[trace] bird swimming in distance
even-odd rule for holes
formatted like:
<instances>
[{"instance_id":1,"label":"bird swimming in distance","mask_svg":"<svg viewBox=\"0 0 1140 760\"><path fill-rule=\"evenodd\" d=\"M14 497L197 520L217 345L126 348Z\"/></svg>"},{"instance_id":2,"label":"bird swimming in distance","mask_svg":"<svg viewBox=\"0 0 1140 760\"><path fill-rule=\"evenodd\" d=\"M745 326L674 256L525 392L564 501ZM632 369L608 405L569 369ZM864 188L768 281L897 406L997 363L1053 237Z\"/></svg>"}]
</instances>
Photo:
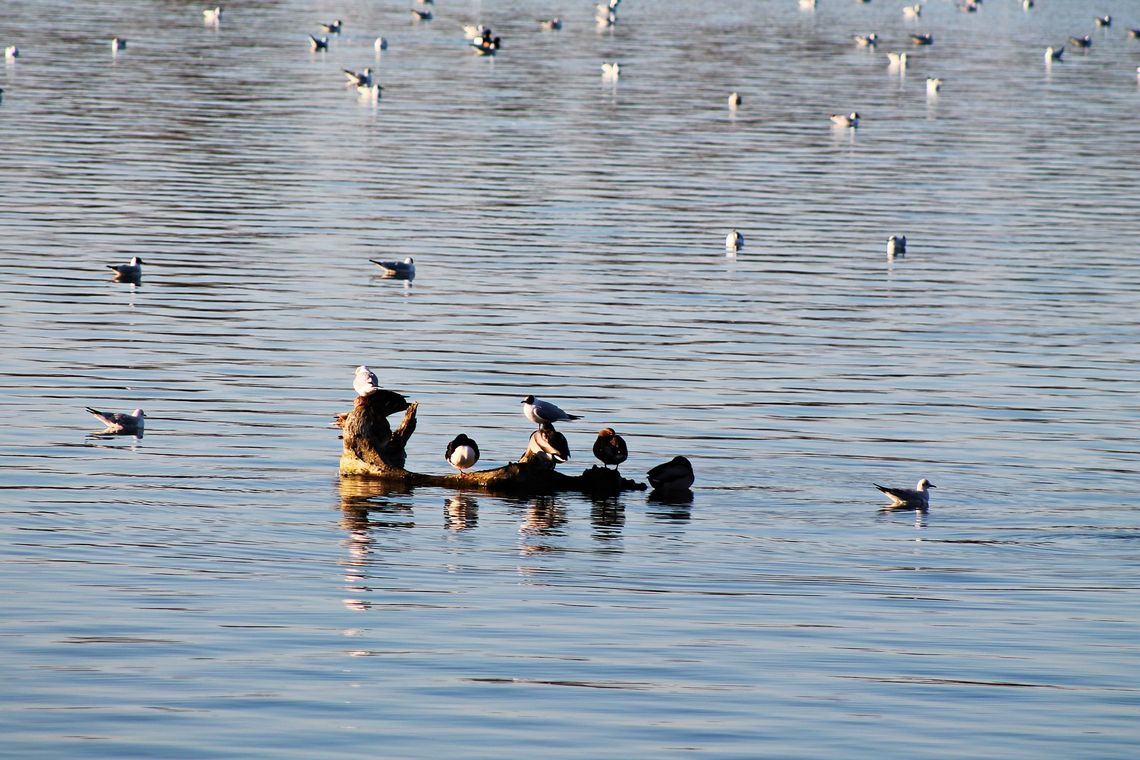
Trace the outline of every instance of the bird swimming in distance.
<instances>
[{"instance_id":1,"label":"bird swimming in distance","mask_svg":"<svg viewBox=\"0 0 1140 760\"><path fill-rule=\"evenodd\" d=\"M906 52L888 52L888 69L897 70L906 70L908 56Z\"/></svg>"},{"instance_id":2,"label":"bird swimming in distance","mask_svg":"<svg viewBox=\"0 0 1140 760\"><path fill-rule=\"evenodd\" d=\"M834 127L853 128L857 128L860 117L857 111L849 114L834 114L829 117Z\"/></svg>"},{"instance_id":3,"label":"bird swimming in distance","mask_svg":"<svg viewBox=\"0 0 1140 760\"><path fill-rule=\"evenodd\" d=\"M905 235L892 235L888 237L887 246L887 254L890 259L897 256L905 255L907 241Z\"/></svg>"},{"instance_id":4,"label":"bird swimming in distance","mask_svg":"<svg viewBox=\"0 0 1140 760\"><path fill-rule=\"evenodd\" d=\"M220 7L216 7L211 9L206 9L202 11L204 23L209 24L217 24L221 20L223 13L223 9Z\"/></svg>"},{"instance_id":5,"label":"bird swimming in distance","mask_svg":"<svg viewBox=\"0 0 1140 760\"><path fill-rule=\"evenodd\" d=\"M728 256L732 256L744 246L744 236L737 230L733 229L726 235L725 246Z\"/></svg>"},{"instance_id":6,"label":"bird swimming in distance","mask_svg":"<svg viewBox=\"0 0 1140 760\"><path fill-rule=\"evenodd\" d=\"M377 37L374 43L374 48L377 53L388 49L388 40L382 36L379 37Z\"/></svg>"},{"instance_id":7,"label":"bird swimming in distance","mask_svg":"<svg viewBox=\"0 0 1140 760\"><path fill-rule=\"evenodd\" d=\"M607 467L611 465L618 466L628 458L628 449L624 439L609 426L599 431L597 438L593 445L593 455Z\"/></svg>"},{"instance_id":8,"label":"bird swimming in distance","mask_svg":"<svg viewBox=\"0 0 1140 760\"><path fill-rule=\"evenodd\" d=\"M387 261L368 259L383 270L382 277L390 279L409 280L414 280L416 272L414 261L412 257L408 257L401 261Z\"/></svg>"},{"instance_id":9,"label":"bird swimming in distance","mask_svg":"<svg viewBox=\"0 0 1140 760\"><path fill-rule=\"evenodd\" d=\"M327 51L329 48L329 44L328 37L326 36L319 38L311 34L309 35L311 51Z\"/></svg>"},{"instance_id":10,"label":"bird swimming in distance","mask_svg":"<svg viewBox=\"0 0 1140 760\"><path fill-rule=\"evenodd\" d=\"M1140 28L1131 28L1128 33L1129 37L1133 39L1140 39Z\"/></svg>"},{"instance_id":11,"label":"bird swimming in distance","mask_svg":"<svg viewBox=\"0 0 1140 760\"><path fill-rule=\"evenodd\" d=\"M106 265L115 272L114 279L121 281L133 281L137 282L141 277L143 260L136 256L131 258L130 262L126 264L110 265Z\"/></svg>"},{"instance_id":12,"label":"bird swimming in distance","mask_svg":"<svg viewBox=\"0 0 1140 760\"><path fill-rule=\"evenodd\" d=\"M432 12L429 10L421 10L412 8L410 11L415 17L415 21L428 21L432 20L433 16Z\"/></svg>"},{"instance_id":13,"label":"bird swimming in distance","mask_svg":"<svg viewBox=\"0 0 1140 760\"><path fill-rule=\"evenodd\" d=\"M492 38L488 29L483 36L473 40L469 43L473 50L479 55L490 56L495 54L501 48L501 38L497 36Z\"/></svg>"},{"instance_id":14,"label":"bird swimming in distance","mask_svg":"<svg viewBox=\"0 0 1140 760\"><path fill-rule=\"evenodd\" d=\"M127 39L118 37L113 37L111 41L111 48L113 52L121 51L126 49L127 43Z\"/></svg>"},{"instance_id":15,"label":"bird swimming in distance","mask_svg":"<svg viewBox=\"0 0 1140 760\"><path fill-rule=\"evenodd\" d=\"M878 484L872 484L890 499L891 503L888 508L904 507L926 511L929 507L929 493L927 489L936 487L924 478L917 482L916 489L886 487Z\"/></svg>"},{"instance_id":16,"label":"bird swimming in distance","mask_svg":"<svg viewBox=\"0 0 1140 760\"><path fill-rule=\"evenodd\" d=\"M531 434L525 455L528 459L532 456L557 463L563 463L570 459L571 455L567 440L563 434L555 429L551 424L544 422Z\"/></svg>"},{"instance_id":17,"label":"bird swimming in distance","mask_svg":"<svg viewBox=\"0 0 1140 760\"><path fill-rule=\"evenodd\" d=\"M465 475L465 470L474 466L481 456L477 443L461 432L447 446L445 452L445 459L454 467L460 471L460 478Z\"/></svg>"},{"instance_id":18,"label":"bird swimming in distance","mask_svg":"<svg viewBox=\"0 0 1140 760\"><path fill-rule=\"evenodd\" d=\"M926 90L928 95L936 95L940 92L943 82L943 80L939 78L927 78L926 83Z\"/></svg>"},{"instance_id":19,"label":"bird swimming in distance","mask_svg":"<svg viewBox=\"0 0 1140 760\"><path fill-rule=\"evenodd\" d=\"M373 72L371 67L365 67L361 72L357 72L347 69L342 69L347 79L347 85L361 87L359 86L370 87L373 83Z\"/></svg>"},{"instance_id":20,"label":"bird swimming in distance","mask_svg":"<svg viewBox=\"0 0 1140 760\"><path fill-rule=\"evenodd\" d=\"M910 38L913 44L918 45L929 45L933 44L933 38L932 34L926 33L920 34L911 34Z\"/></svg>"},{"instance_id":21,"label":"bird swimming in distance","mask_svg":"<svg viewBox=\"0 0 1140 760\"><path fill-rule=\"evenodd\" d=\"M541 29L548 31L562 30L562 22L560 18L555 17L550 19L540 19L539 22Z\"/></svg>"},{"instance_id":22,"label":"bird swimming in distance","mask_svg":"<svg viewBox=\"0 0 1140 760\"><path fill-rule=\"evenodd\" d=\"M365 365L360 365L355 369L354 374L353 387L358 396L363 396L373 392L379 389L377 375Z\"/></svg>"},{"instance_id":23,"label":"bird swimming in distance","mask_svg":"<svg viewBox=\"0 0 1140 760\"><path fill-rule=\"evenodd\" d=\"M878 42L878 37L877 33L871 33L864 35L854 35L853 39L858 47L875 47Z\"/></svg>"},{"instance_id":24,"label":"bird swimming in distance","mask_svg":"<svg viewBox=\"0 0 1140 760\"><path fill-rule=\"evenodd\" d=\"M5 56L6 60L14 60L20 56L20 52L18 47L14 45L5 47Z\"/></svg>"},{"instance_id":25,"label":"bird swimming in distance","mask_svg":"<svg viewBox=\"0 0 1140 760\"><path fill-rule=\"evenodd\" d=\"M145 417L143 410L135 409L131 414L121 413L106 413L87 406L85 410L101 421L105 426L104 434L134 434L140 436L144 433Z\"/></svg>"},{"instance_id":26,"label":"bird swimming in distance","mask_svg":"<svg viewBox=\"0 0 1140 760\"><path fill-rule=\"evenodd\" d=\"M620 71L621 67L619 63L615 62L606 62L601 64L602 75L604 79L618 79L620 75Z\"/></svg>"},{"instance_id":27,"label":"bird swimming in distance","mask_svg":"<svg viewBox=\"0 0 1140 760\"><path fill-rule=\"evenodd\" d=\"M959 11L965 13L976 13L979 8L979 3L975 0L967 0L966 2L962 3L957 6Z\"/></svg>"},{"instance_id":28,"label":"bird swimming in distance","mask_svg":"<svg viewBox=\"0 0 1140 760\"><path fill-rule=\"evenodd\" d=\"M1023 0L1022 4L1023 10L1028 10L1034 7L1034 0Z\"/></svg>"},{"instance_id":29,"label":"bird swimming in distance","mask_svg":"<svg viewBox=\"0 0 1140 760\"><path fill-rule=\"evenodd\" d=\"M689 489L695 481L695 475L690 461L685 456L677 456L668 462L656 466L649 470L647 474L650 484L655 489L666 491L679 491Z\"/></svg>"},{"instance_id":30,"label":"bird swimming in distance","mask_svg":"<svg viewBox=\"0 0 1140 760\"><path fill-rule=\"evenodd\" d=\"M330 34L340 34L342 30L343 22L340 18L330 23L321 23L320 26L323 31Z\"/></svg>"},{"instance_id":31,"label":"bird swimming in distance","mask_svg":"<svg viewBox=\"0 0 1140 760\"><path fill-rule=\"evenodd\" d=\"M910 18L917 18L921 16L922 10L921 4L913 4L915 5L904 6L902 10L904 16Z\"/></svg>"},{"instance_id":32,"label":"bird swimming in distance","mask_svg":"<svg viewBox=\"0 0 1140 760\"><path fill-rule=\"evenodd\" d=\"M580 415L570 415L553 403L537 399L533 395L529 395L522 401L523 407L523 412L527 419L539 425L548 424L561 421L570 421L580 419Z\"/></svg>"},{"instance_id":33,"label":"bird swimming in distance","mask_svg":"<svg viewBox=\"0 0 1140 760\"><path fill-rule=\"evenodd\" d=\"M1108 15L1094 17L1096 26L1101 27L1110 27L1112 23L1112 17Z\"/></svg>"},{"instance_id":34,"label":"bird swimming in distance","mask_svg":"<svg viewBox=\"0 0 1140 760\"><path fill-rule=\"evenodd\" d=\"M1085 35L1080 37L1072 36L1069 38L1069 42L1075 47L1085 49L1092 47L1092 41L1090 35Z\"/></svg>"},{"instance_id":35,"label":"bird swimming in distance","mask_svg":"<svg viewBox=\"0 0 1140 760\"><path fill-rule=\"evenodd\" d=\"M742 98L739 93L734 91L728 97L728 104L730 109L734 110L738 108L742 103Z\"/></svg>"},{"instance_id":36,"label":"bird swimming in distance","mask_svg":"<svg viewBox=\"0 0 1140 760\"><path fill-rule=\"evenodd\" d=\"M1045 60L1047 64L1053 61L1060 61L1065 51L1064 45L1059 48L1054 48L1050 46L1046 48L1045 55Z\"/></svg>"}]
</instances>

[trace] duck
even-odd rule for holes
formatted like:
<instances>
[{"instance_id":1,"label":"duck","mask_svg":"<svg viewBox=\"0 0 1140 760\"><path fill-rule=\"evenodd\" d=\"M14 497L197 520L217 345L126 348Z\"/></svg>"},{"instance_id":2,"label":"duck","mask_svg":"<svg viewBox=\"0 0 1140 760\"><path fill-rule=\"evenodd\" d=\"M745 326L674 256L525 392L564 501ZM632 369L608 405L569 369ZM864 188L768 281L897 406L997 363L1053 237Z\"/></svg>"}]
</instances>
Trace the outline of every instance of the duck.
<instances>
[{"instance_id":1,"label":"duck","mask_svg":"<svg viewBox=\"0 0 1140 760\"><path fill-rule=\"evenodd\" d=\"M668 462L656 466L649 470L647 474L650 484L654 489L666 491L682 491L690 488L695 480L695 475L690 461L685 456L677 456Z\"/></svg>"},{"instance_id":2,"label":"duck","mask_svg":"<svg viewBox=\"0 0 1140 760\"><path fill-rule=\"evenodd\" d=\"M447 446L445 452L445 458L451 465L459 470L460 477L464 476L466 470L474 466L480 458L480 453L477 443L465 434L461 433L454 438Z\"/></svg>"},{"instance_id":3,"label":"duck","mask_svg":"<svg viewBox=\"0 0 1140 760\"><path fill-rule=\"evenodd\" d=\"M729 108L734 110L738 108L742 103L742 98L739 93L735 91L729 94L728 101Z\"/></svg>"},{"instance_id":4,"label":"duck","mask_svg":"<svg viewBox=\"0 0 1140 760\"><path fill-rule=\"evenodd\" d=\"M593 455L607 467L611 465L618 466L628 458L628 451L625 439L612 428L606 427L599 431L597 438L593 445Z\"/></svg>"},{"instance_id":5,"label":"duck","mask_svg":"<svg viewBox=\"0 0 1140 760\"><path fill-rule=\"evenodd\" d=\"M431 21L433 17L432 11L428 10L410 9L411 13L414 14L416 21Z\"/></svg>"},{"instance_id":6,"label":"duck","mask_svg":"<svg viewBox=\"0 0 1140 760\"><path fill-rule=\"evenodd\" d=\"M481 24L477 25L464 25L463 28L465 37L470 40L474 40L483 37L485 32L490 32L489 28Z\"/></svg>"},{"instance_id":7,"label":"duck","mask_svg":"<svg viewBox=\"0 0 1140 760\"><path fill-rule=\"evenodd\" d=\"M1112 23L1112 17L1108 15L1094 17L1095 23L1097 27L1110 27Z\"/></svg>"},{"instance_id":8,"label":"duck","mask_svg":"<svg viewBox=\"0 0 1140 760\"><path fill-rule=\"evenodd\" d=\"M744 247L744 235L734 228L726 235L725 244L726 250L731 256Z\"/></svg>"},{"instance_id":9,"label":"duck","mask_svg":"<svg viewBox=\"0 0 1140 760\"><path fill-rule=\"evenodd\" d=\"M145 415L142 409L136 409L130 413L112 413L102 412L90 407L86 407L86 411L101 421L105 426L104 434L128 434L143 435L145 424Z\"/></svg>"},{"instance_id":10,"label":"duck","mask_svg":"<svg viewBox=\"0 0 1140 760\"><path fill-rule=\"evenodd\" d=\"M347 84L351 86L364 87L370 87L373 83L373 72L371 67L366 67L361 72L357 72L343 68L342 70L348 80Z\"/></svg>"},{"instance_id":11,"label":"duck","mask_svg":"<svg viewBox=\"0 0 1140 760\"><path fill-rule=\"evenodd\" d=\"M413 257L408 257L401 261L386 261L369 259L370 261L383 269L382 277L391 279L414 280L416 272Z\"/></svg>"},{"instance_id":12,"label":"duck","mask_svg":"<svg viewBox=\"0 0 1140 760\"><path fill-rule=\"evenodd\" d=\"M380 36L376 38L374 44L374 48L377 53L387 50L388 46L388 41L384 36Z\"/></svg>"},{"instance_id":13,"label":"duck","mask_svg":"<svg viewBox=\"0 0 1140 760\"><path fill-rule=\"evenodd\" d=\"M837 127L844 127L857 128L860 117L857 111L849 114L834 114L830 116L831 123Z\"/></svg>"},{"instance_id":14,"label":"duck","mask_svg":"<svg viewBox=\"0 0 1140 760\"><path fill-rule=\"evenodd\" d=\"M343 22L340 18L330 23L321 23L320 26L323 31L330 34L339 34L342 32Z\"/></svg>"},{"instance_id":15,"label":"duck","mask_svg":"<svg viewBox=\"0 0 1140 760\"><path fill-rule=\"evenodd\" d=\"M871 33L864 35L854 35L853 38L857 47L875 47L878 43L878 37L877 33Z\"/></svg>"},{"instance_id":16,"label":"duck","mask_svg":"<svg viewBox=\"0 0 1140 760\"><path fill-rule=\"evenodd\" d=\"M959 11L965 13L974 13L978 11L979 5L975 0L967 0L967 1L957 6Z\"/></svg>"},{"instance_id":17,"label":"duck","mask_svg":"<svg viewBox=\"0 0 1140 760\"><path fill-rule=\"evenodd\" d=\"M538 399L529 394L522 402L524 415L529 420L537 425L550 424L561 421L570 421L581 419L580 415L569 414L553 403Z\"/></svg>"},{"instance_id":18,"label":"duck","mask_svg":"<svg viewBox=\"0 0 1140 760\"><path fill-rule=\"evenodd\" d=\"M905 255L907 242L905 235L892 235L888 237L887 246L887 254L890 259L897 256Z\"/></svg>"},{"instance_id":19,"label":"duck","mask_svg":"<svg viewBox=\"0 0 1140 760\"><path fill-rule=\"evenodd\" d=\"M354 374L353 387L358 396L365 396L375 391L379 390L378 379L375 373L367 365L360 365L355 369Z\"/></svg>"},{"instance_id":20,"label":"duck","mask_svg":"<svg viewBox=\"0 0 1140 760\"><path fill-rule=\"evenodd\" d=\"M540 459L557 463L563 463L572 458L566 437L554 428L551 424L543 422L531 435L524 458L536 457Z\"/></svg>"},{"instance_id":21,"label":"duck","mask_svg":"<svg viewBox=\"0 0 1140 760\"><path fill-rule=\"evenodd\" d=\"M562 22L560 18L555 17L555 18L539 20L540 27L544 30L549 31L562 30Z\"/></svg>"},{"instance_id":22,"label":"duck","mask_svg":"<svg viewBox=\"0 0 1140 760\"><path fill-rule=\"evenodd\" d=\"M137 282L141 277L143 260L136 256L131 258L130 262L126 264L110 265L106 265L115 272L114 279L122 281L132 281Z\"/></svg>"},{"instance_id":23,"label":"duck","mask_svg":"<svg viewBox=\"0 0 1140 760\"><path fill-rule=\"evenodd\" d=\"M918 45L929 45L933 44L933 38L932 34L924 33L922 34L911 34L910 38L913 44Z\"/></svg>"},{"instance_id":24,"label":"duck","mask_svg":"<svg viewBox=\"0 0 1140 760\"><path fill-rule=\"evenodd\" d=\"M311 51L327 51L329 48L329 43L327 35L321 38L319 38L311 34L309 35Z\"/></svg>"},{"instance_id":25,"label":"duck","mask_svg":"<svg viewBox=\"0 0 1140 760\"><path fill-rule=\"evenodd\" d=\"M1065 51L1065 47L1055 48L1051 46L1046 48L1045 55L1044 57L1047 64L1053 61L1060 61Z\"/></svg>"},{"instance_id":26,"label":"duck","mask_svg":"<svg viewBox=\"0 0 1140 760\"><path fill-rule=\"evenodd\" d=\"M370 85L358 85L356 88L358 95L363 99L368 99L374 101L378 101L382 96L383 87L378 83L374 83Z\"/></svg>"},{"instance_id":27,"label":"duck","mask_svg":"<svg viewBox=\"0 0 1140 760\"><path fill-rule=\"evenodd\" d=\"M924 478L918 481L915 489L888 487L872 483L876 488L887 496L892 501L888 508L906 507L926 511L929 507L929 489L936 487L928 480Z\"/></svg>"},{"instance_id":28,"label":"duck","mask_svg":"<svg viewBox=\"0 0 1140 760\"><path fill-rule=\"evenodd\" d=\"M127 39L118 37L113 37L111 41L111 48L113 52L117 52L126 49L127 45Z\"/></svg>"},{"instance_id":29,"label":"duck","mask_svg":"<svg viewBox=\"0 0 1140 760\"><path fill-rule=\"evenodd\" d=\"M220 7L216 7L211 9L206 9L202 11L203 19L206 24L217 24L221 20L223 13L223 9Z\"/></svg>"},{"instance_id":30,"label":"duck","mask_svg":"<svg viewBox=\"0 0 1140 760\"><path fill-rule=\"evenodd\" d=\"M1092 47L1092 41L1089 35L1084 36L1080 37L1073 36L1069 38L1069 42L1075 47L1085 49Z\"/></svg>"},{"instance_id":31,"label":"duck","mask_svg":"<svg viewBox=\"0 0 1140 760\"><path fill-rule=\"evenodd\" d=\"M1128 33L1129 37L1133 39L1140 39L1140 28L1131 28Z\"/></svg>"},{"instance_id":32,"label":"duck","mask_svg":"<svg viewBox=\"0 0 1140 760\"><path fill-rule=\"evenodd\" d=\"M488 56L493 55L498 51L501 46L501 38L497 36L492 38L488 33L483 36L469 43L476 53L481 55Z\"/></svg>"}]
</instances>

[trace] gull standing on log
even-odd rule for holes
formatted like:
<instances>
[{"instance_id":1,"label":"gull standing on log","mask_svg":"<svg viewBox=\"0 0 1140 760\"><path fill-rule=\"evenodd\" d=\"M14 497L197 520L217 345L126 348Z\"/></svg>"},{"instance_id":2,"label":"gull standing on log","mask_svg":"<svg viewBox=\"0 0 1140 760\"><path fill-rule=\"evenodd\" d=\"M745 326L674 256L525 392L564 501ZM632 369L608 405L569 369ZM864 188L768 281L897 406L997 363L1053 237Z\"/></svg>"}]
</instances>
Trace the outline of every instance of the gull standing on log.
<instances>
[{"instance_id":1,"label":"gull standing on log","mask_svg":"<svg viewBox=\"0 0 1140 760\"><path fill-rule=\"evenodd\" d=\"M524 415L531 421L538 425L549 424L565 420L576 420L582 418L578 415L572 415L567 413L553 403L537 399L533 395L529 395L522 401Z\"/></svg>"}]
</instances>

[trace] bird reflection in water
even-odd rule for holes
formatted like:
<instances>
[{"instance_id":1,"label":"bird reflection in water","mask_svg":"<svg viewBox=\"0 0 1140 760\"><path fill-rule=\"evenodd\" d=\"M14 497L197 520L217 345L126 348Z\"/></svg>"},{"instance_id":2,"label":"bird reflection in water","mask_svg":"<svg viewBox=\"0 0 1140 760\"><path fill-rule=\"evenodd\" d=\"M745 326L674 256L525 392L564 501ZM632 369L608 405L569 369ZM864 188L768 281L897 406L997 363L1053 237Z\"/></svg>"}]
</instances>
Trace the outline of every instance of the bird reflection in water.
<instances>
[{"instance_id":1,"label":"bird reflection in water","mask_svg":"<svg viewBox=\"0 0 1140 760\"><path fill-rule=\"evenodd\" d=\"M618 497L597 497L592 500L591 511L591 523L594 529L593 534L593 539L604 542L613 541L620 538L625 524L625 509L624 502Z\"/></svg>"},{"instance_id":2,"label":"bird reflection in water","mask_svg":"<svg viewBox=\"0 0 1140 760\"><path fill-rule=\"evenodd\" d=\"M461 531L477 527L478 519L478 503L474 497L466 494L459 494L445 498L444 507L444 523L447 528L454 531Z\"/></svg>"},{"instance_id":3,"label":"bird reflection in water","mask_svg":"<svg viewBox=\"0 0 1140 760\"><path fill-rule=\"evenodd\" d=\"M411 502L392 497L410 496L410 491L401 485L360 478L340 478L339 487L342 515L342 525L348 530L370 530L380 528L410 528L415 526L414 513Z\"/></svg>"},{"instance_id":4,"label":"bird reflection in water","mask_svg":"<svg viewBox=\"0 0 1140 760\"><path fill-rule=\"evenodd\" d=\"M520 537L549 537L563 535L562 527L567 523L565 507L557 502L554 496L541 496L533 499L528 506L519 529ZM547 544L533 543L526 543L522 549L524 553L532 553L549 551L555 548Z\"/></svg>"},{"instance_id":5,"label":"bird reflection in water","mask_svg":"<svg viewBox=\"0 0 1140 760\"><path fill-rule=\"evenodd\" d=\"M691 518L691 509L693 505L694 495L691 489L656 489L647 494L647 516L667 522L688 522Z\"/></svg>"}]
</instances>

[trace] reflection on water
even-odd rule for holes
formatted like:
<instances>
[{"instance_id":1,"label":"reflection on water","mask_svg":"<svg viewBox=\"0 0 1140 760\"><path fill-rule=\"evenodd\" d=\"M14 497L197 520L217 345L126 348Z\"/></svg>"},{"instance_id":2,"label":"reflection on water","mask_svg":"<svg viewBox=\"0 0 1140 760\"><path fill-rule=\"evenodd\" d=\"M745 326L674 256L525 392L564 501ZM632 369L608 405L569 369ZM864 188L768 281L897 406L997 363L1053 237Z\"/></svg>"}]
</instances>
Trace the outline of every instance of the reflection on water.
<instances>
[{"instance_id":1,"label":"reflection on water","mask_svg":"<svg viewBox=\"0 0 1140 760\"><path fill-rule=\"evenodd\" d=\"M478 526L478 503L474 496L462 493L444 498L444 520L447 528L454 531L460 531L474 528Z\"/></svg>"}]
</instances>

